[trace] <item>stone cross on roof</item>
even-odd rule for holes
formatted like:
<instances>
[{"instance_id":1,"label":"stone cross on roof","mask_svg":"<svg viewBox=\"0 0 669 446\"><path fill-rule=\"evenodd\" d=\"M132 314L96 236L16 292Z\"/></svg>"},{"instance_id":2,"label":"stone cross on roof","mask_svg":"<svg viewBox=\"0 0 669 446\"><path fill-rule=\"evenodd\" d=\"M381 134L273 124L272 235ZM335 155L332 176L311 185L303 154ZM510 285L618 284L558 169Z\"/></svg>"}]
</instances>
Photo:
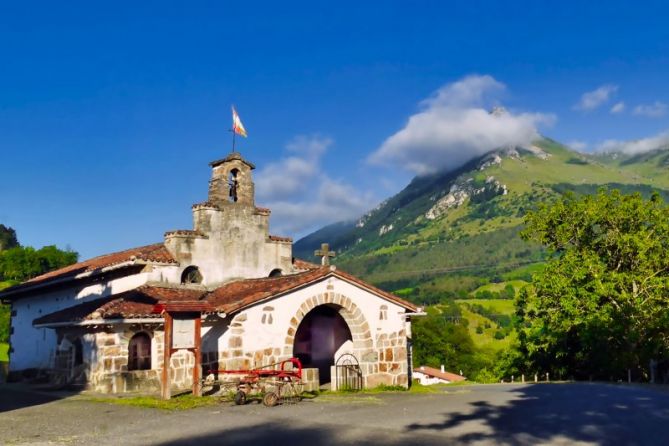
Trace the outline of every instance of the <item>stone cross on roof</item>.
<instances>
[{"instance_id":1,"label":"stone cross on roof","mask_svg":"<svg viewBox=\"0 0 669 446\"><path fill-rule=\"evenodd\" d=\"M315 256L321 257L321 265L326 266L330 264L330 258L334 258L336 254L335 251L330 251L329 244L323 243L320 250L316 250L314 253Z\"/></svg>"}]
</instances>

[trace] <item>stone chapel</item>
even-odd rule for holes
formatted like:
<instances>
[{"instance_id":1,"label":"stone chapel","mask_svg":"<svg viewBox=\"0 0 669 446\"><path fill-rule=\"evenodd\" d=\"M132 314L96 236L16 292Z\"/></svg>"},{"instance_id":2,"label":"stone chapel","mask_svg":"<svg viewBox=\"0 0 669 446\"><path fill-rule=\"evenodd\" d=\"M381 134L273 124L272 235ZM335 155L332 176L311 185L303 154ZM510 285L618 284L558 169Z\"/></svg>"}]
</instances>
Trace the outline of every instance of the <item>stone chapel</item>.
<instances>
[{"instance_id":1,"label":"stone chapel","mask_svg":"<svg viewBox=\"0 0 669 446\"><path fill-rule=\"evenodd\" d=\"M255 368L298 356L307 368L317 369L321 386L334 381L335 365L344 354L358 363L363 386L394 385L409 386L411 365L411 316L417 313L417 306L329 265L326 251L322 266L293 258L291 238L269 235L270 210L256 206L252 173L254 166L235 151L225 158L211 163L212 173L207 201L192 205L193 229L165 232L163 242L96 257L43 275L0 292L0 300L11 304L10 378L46 370L66 376L93 390L111 393L160 390L162 368L169 367L170 384L175 388L190 388L195 359L187 349L173 355L169 364L163 364L164 319L155 310L157 304L204 302L209 310L201 315L201 371Z\"/></svg>"}]
</instances>

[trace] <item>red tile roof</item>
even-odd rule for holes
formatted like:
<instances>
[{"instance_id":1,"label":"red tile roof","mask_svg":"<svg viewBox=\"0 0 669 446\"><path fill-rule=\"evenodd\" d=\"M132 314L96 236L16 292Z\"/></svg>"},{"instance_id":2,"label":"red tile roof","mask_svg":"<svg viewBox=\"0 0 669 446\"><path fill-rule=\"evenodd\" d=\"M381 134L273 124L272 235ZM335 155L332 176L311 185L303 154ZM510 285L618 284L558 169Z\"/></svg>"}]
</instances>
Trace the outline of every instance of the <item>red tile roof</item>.
<instances>
[{"instance_id":1,"label":"red tile roof","mask_svg":"<svg viewBox=\"0 0 669 446\"><path fill-rule=\"evenodd\" d=\"M397 304L411 311L417 311L417 306L394 295L373 286L349 274L326 266L308 270L302 273L268 278L242 280L230 283L218 288L207 295L206 299L214 305L218 311L229 313L236 312L260 301L283 294L289 291L323 280L328 277L333 276L350 282L370 292Z\"/></svg>"},{"instance_id":2,"label":"red tile roof","mask_svg":"<svg viewBox=\"0 0 669 446\"><path fill-rule=\"evenodd\" d=\"M135 318L160 318L160 315L153 312L154 306L159 302L182 303L188 304L199 301L207 291L182 288L167 288L151 286L144 286L111 297L92 300L44 316L34 320L33 325L45 325L57 323L73 323L90 320L126 319Z\"/></svg>"},{"instance_id":3,"label":"red tile roof","mask_svg":"<svg viewBox=\"0 0 669 446\"><path fill-rule=\"evenodd\" d=\"M445 371L443 373L441 370L427 366L420 366L422 367L415 368L413 372L418 372L433 377L442 379L451 382L457 382L466 380L466 377L453 373Z\"/></svg>"},{"instance_id":4,"label":"red tile roof","mask_svg":"<svg viewBox=\"0 0 669 446\"><path fill-rule=\"evenodd\" d=\"M321 265L320 265L297 258L293 258L293 262L292 263L295 268L299 270L306 270L317 269L321 267Z\"/></svg>"},{"instance_id":5,"label":"red tile roof","mask_svg":"<svg viewBox=\"0 0 669 446\"><path fill-rule=\"evenodd\" d=\"M177 263L176 261L165 247L163 243L156 244L130 249L97 257L81 262L53 271L44 274L31 279L21 284L3 290L3 293L10 294L17 291L24 290L59 279L72 278L77 275L98 270L127 262L134 261L164 263Z\"/></svg>"},{"instance_id":6,"label":"red tile roof","mask_svg":"<svg viewBox=\"0 0 669 446\"><path fill-rule=\"evenodd\" d=\"M213 291L207 296L207 300L215 306L217 310L229 313L235 312L251 305L257 302L279 295L322 279L328 272L320 269L316 269L301 273L269 278L251 279L236 281L222 286Z\"/></svg>"},{"instance_id":7,"label":"red tile roof","mask_svg":"<svg viewBox=\"0 0 669 446\"><path fill-rule=\"evenodd\" d=\"M78 321L92 319L154 317L153 306L159 303L172 303L181 302L191 304L197 301L211 305L213 311L231 314L242 310L257 303L323 280L329 277L336 277L354 284L380 297L391 301L410 311L416 311L417 307L413 304L368 284L346 273L326 267L321 267L296 274L267 278L240 280L226 284L210 292L182 287L171 287L145 286L109 298L92 301L47 315L34 321L35 324L46 324Z\"/></svg>"}]
</instances>

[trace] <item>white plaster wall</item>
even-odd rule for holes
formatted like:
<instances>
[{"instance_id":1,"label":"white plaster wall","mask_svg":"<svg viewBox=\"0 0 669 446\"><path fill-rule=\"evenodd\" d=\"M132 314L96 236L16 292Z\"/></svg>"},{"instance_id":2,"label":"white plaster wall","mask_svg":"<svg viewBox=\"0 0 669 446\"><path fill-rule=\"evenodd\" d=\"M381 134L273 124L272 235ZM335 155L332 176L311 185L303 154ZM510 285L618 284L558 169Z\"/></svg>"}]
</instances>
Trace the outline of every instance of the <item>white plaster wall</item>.
<instances>
[{"instance_id":1,"label":"white plaster wall","mask_svg":"<svg viewBox=\"0 0 669 446\"><path fill-rule=\"evenodd\" d=\"M354 304L361 310L370 328L370 332L374 340L376 333L391 333L406 329L405 320L405 309L396 304L382 298L340 279L332 277L286 295L261 302L245 310L241 314L246 315L247 319L243 324L245 331L243 339L243 351L261 350L269 347L276 348L283 348L291 320L296 314L303 302L316 295L327 292L339 293L351 299ZM228 343L230 336L230 330L226 330L218 339L218 351L229 350ZM262 324L262 317L266 306L274 307L272 324ZM379 320L381 304L388 307L387 320ZM202 332L204 337L212 327L205 325ZM333 286L332 290L327 289L329 284ZM207 340L210 347L212 340ZM202 349L207 352L207 345Z\"/></svg>"},{"instance_id":2,"label":"white plaster wall","mask_svg":"<svg viewBox=\"0 0 669 446\"><path fill-rule=\"evenodd\" d=\"M46 367L50 366L56 349L56 334L54 329L46 328L34 328L32 324L34 320L45 315L88 301L105 297L136 288L150 281L160 280L162 273L174 274L175 267L160 267L154 267L152 272L144 272L84 287L75 287L63 289L46 293L39 296L20 299L13 303L12 308L16 312L16 316L12 318L13 333L10 338L10 343L13 349L10 355L10 371Z\"/></svg>"},{"instance_id":3,"label":"white plaster wall","mask_svg":"<svg viewBox=\"0 0 669 446\"><path fill-rule=\"evenodd\" d=\"M413 378L415 379L419 379L420 384L425 385L431 385L441 383L450 383L450 381L441 379L439 378L429 376L421 372L415 371L413 373Z\"/></svg>"}]
</instances>

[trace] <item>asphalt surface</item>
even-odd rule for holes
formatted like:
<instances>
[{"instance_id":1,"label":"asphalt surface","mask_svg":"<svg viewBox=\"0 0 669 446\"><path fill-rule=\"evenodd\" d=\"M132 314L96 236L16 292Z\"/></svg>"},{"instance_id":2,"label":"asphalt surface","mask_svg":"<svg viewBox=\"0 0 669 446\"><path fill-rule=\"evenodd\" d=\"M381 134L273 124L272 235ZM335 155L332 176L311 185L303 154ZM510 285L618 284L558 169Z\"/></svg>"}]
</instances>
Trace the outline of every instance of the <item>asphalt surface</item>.
<instances>
[{"instance_id":1,"label":"asphalt surface","mask_svg":"<svg viewBox=\"0 0 669 446\"><path fill-rule=\"evenodd\" d=\"M94 444L99 445L261 445L265 446L290 445L424 445L471 444L482 445L591 444L614 445L669 445L669 392L647 387L577 383L500 385L450 387L440 393L426 394L396 393L326 397L270 408L255 403L239 406L224 404L178 412L123 406L86 400L85 396L65 396L56 394L36 394L13 385L0 386L0 440L1 444L64 445Z\"/></svg>"}]
</instances>

